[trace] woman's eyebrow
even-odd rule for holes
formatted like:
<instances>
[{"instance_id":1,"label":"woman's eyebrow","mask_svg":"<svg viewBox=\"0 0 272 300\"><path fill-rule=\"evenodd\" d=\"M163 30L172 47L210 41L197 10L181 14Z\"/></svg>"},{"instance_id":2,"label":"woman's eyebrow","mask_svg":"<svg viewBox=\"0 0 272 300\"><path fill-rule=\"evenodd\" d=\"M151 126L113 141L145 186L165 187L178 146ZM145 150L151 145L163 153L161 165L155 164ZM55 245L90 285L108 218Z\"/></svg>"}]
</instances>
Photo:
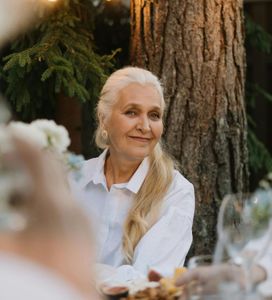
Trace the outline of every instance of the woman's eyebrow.
<instances>
[{"instance_id":1,"label":"woman's eyebrow","mask_svg":"<svg viewBox=\"0 0 272 300\"><path fill-rule=\"evenodd\" d=\"M127 105L123 107L123 109L132 108L141 109L141 105L140 105L136 103L131 103L127 104ZM159 106L153 106L148 109L151 110L161 111L161 107Z\"/></svg>"},{"instance_id":2,"label":"woman's eyebrow","mask_svg":"<svg viewBox=\"0 0 272 300\"><path fill-rule=\"evenodd\" d=\"M135 103L130 103L126 105L125 104L124 109L129 108L140 108L140 105L139 105Z\"/></svg>"}]
</instances>

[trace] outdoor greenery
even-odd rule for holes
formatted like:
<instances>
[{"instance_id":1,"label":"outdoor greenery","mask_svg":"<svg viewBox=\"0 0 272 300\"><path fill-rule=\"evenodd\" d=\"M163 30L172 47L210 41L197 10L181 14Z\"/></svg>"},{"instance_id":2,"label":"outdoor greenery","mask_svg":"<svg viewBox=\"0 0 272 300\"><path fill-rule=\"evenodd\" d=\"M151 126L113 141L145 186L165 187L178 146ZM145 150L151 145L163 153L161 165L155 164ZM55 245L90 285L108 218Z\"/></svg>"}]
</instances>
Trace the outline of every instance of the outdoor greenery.
<instances>
[{"instance_id":1,"label":"outdoor greenery","mask_svg":"<svg viewBox=\"0 0 272 300\"><path fill-rule=\"evenodd\" d=\"M95 102L102 85L110 71L116 66L120 67L128 63L129 25L129 8L119 3L115 6L110 2L90 0L62 0L59 7L39 24L33 31L23 36L15 42L6 50L7 54L0 63L0 78L3 85L2 90L9 101L14 111L18 113L20 119L27 121L39 117L54 117L54 108L57 98L60 93L77 99L82 102ZM246 101L249 131L248 136L249 158L250 169L252 174L261 171L265 173L272 170L272 155L256 134L256 124L251 114L260 97L271 103L272 95L257 83L246 81ZM271 56L272 52L272 36L256 23L247 14L246 19L246 44L248 49L253 47L264 53ZM118 56L118 61L113 61L117 48L122 48L122 52ZM111 55L104 55L111 52Z\"/></svg>"},{"instance_id":2,"label":"outdoor greenery","mask_svg":"<svg viewBox=\"0 0 272 300\"><path fill-rule=\"evenodd\" d=\"M108 2L103 1L94 1L97 3L95 9L95 21L94 38L100 54L104 54L109 53L114 49L120 48L121 51L118 54L116 61L117 68L124 66L129 64L129 51L130 29L130 12L129 7L124 4L122 0L116 0ZM103 34L107 31L107 35Z\"/></svg>"},{"instance_id":3,"label":"outdoor greenery","mask_svg":"<svg viewBox=\"0 0 272 300\"><path fill-rule=\"evenodd\" d=\"M252 116L252 112L258 104L258 99L262 98L266 101L272 104L272 94L271 94L258 84L247 80L246 85L246 101L247 109L248 131L249 164L250 170L253 176L258 172L267 173L272 171L272 155L269 151L264 143L260 140L256 134L256 122ZM247 50L254 48L258 50L259 52L264 53L270 56L272 55L272 36L259 25L253 21L249 15L246 15L246 44Z\"/></svg>"},{"instance_id":4,"label":"outdoor greenery","mask_svg":"<svg viewBox=\"0 0 272 300\"><path fill-rule=\"evenodd\" d=\"M30 120L39 117L53 117L53 115L56 98L61 93L70 97L74 97L83 102L92 101L97 98L102 85L113 66L113 57L115 53L108 55L97 55L92 33L94 29L94 8L91 1L85 0L63 0L55 11L44 19L33 31L22 37L11 45L7 55L2 59L0 75L5 87L4 94L10 102L14 111L19 113L21 119L26 120Z\"/></svg>"}]
</instances>

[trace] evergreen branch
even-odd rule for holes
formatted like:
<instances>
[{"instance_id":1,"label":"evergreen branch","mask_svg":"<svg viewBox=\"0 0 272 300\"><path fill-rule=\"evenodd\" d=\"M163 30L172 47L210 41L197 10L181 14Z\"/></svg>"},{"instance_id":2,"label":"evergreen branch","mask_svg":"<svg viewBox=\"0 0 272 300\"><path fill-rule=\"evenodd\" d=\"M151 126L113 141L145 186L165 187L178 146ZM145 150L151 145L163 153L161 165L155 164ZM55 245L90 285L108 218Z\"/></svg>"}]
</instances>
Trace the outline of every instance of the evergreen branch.
<instances>
[{"instance_id":1,"label":"evergreen branch","mask_svg":"<svg viewBox=\"0 0 272 300\"><path fill-rule=\"evenodd\" d=\"M263 27L258 24L254 22L250 16L246 14L245 23L246 35L246 39L249 44L260 51L264 53L270 54L272 50L272 35L267 32Z\"/></svg>"},{"instance_id":2,"label":"evergreen branch","mask_svg":"<svg viewBox=\"0 0 272 300\"><path fill-rule=\"evenodd\" d=\"M247 112L248 127L248 139L249 161L249 167L253 172L257 172L263 169L267 172L272 171L272 156L265 145L265 144L260 141L254 132L255 128L256 128L256 124L249 112ZM255 108L256 102L256 98L260 95L264 97L267 101L272 102L272 95L265 90L257 84L255 84L248 82L246 86L246 92L247 108Z\"/></svg>"},{"instance_id":3,"label":"evergreen branch","mask_svg":"<svg viewBox=\"0 0 272 300\"><path fill-rule=\"evenodd\" d=\"M44 110L53 109L54 103L58 93L74 97L81 101L95 101L104 82L107 77L108 72L113 68L113 62L114 54L107 56L100 56L95 53L95 49L92 38L93 17L91 15L92 11L90 7L91 4L89 0L65 0L62 8L57 11L45 20L31 33L14 43L11 48L11 53L3 59L1 67L1 76L7 84L5 94L9 96L10 101L14 104L15 110L21 112L29 117L33 117Z\"/></svg>"},{"instance_id":4,"label":"evergreen branch","mask_svg":"<svg viewBox=\"0 0 272 300\"><path fill-rule=\"evenodd\" d=\"M271 155L264 144L259 140L252 130L248 129L248 139L249 159L249 164L251 168L255 171L259 171L264 167L266 172L271 172L272 170L272 157Z\"/></svg>"},{"instance_id":5,"label":"evergreen branch","mask_svg":"<svg viewBox=\"0 0 272 300\"><path fill-rule=\"evenodd\" d=\"M272 94L267 91L260 86L261 85L256 84L255 87L257 92L265 98L268 102L272 103Z\"/></svg>"}]
</instances>

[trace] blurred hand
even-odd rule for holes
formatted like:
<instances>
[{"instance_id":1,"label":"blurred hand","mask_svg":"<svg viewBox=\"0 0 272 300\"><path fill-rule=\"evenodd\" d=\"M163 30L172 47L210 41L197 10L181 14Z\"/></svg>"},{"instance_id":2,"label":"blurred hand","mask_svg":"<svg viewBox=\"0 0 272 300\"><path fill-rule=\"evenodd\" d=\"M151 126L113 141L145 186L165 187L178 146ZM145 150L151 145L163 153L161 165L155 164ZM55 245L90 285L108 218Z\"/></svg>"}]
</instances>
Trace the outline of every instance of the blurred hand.
<instances>
[{"instance_id":1,"label":"blurred hand","mask_svg":"<svg viewBox=\"0 0 272 300\"><path fill-rule=\"evenodd\" d=\"M230 265L226 264L221 264L223 265L219 265L213 266L214 265L208 266L199 267L186 271L188 272L184 272L177 280L176 283L178 286L182 285L187 284L193 281L198 281L204 283L204 284L218 277L226 279L230 279L232 275L231 276L233 270L241 270L235 266Z\"/></svg>"},{"instance_id":2,"label":"blurred hand","mask_svg":"<svg viewBox=\"0 0 272 300\"><path fill-rule=\"evenodd\" d=\"M199 267L191 270L189 270L181 275L175 283L179 286L184 285L188 287L195 284L202 286L202 291L206 293L211 293L216 291L220 283L225 282L233 282L240 286L240 288L244 288L244 273L241 267L236 265L228 264L223 264L219 265L215 265ZM254 284L256 284L266 279L265 270L257 265L252 268L252 280Z\"/></svg>"},{"instance_id":3,"label":"blurred hand","mask_svg":"<svg viewBox=\"0 0 272 300\"><path fill-rule=\"evenodd\" d=\"M236 282L237 286L242 284L243 278L243 273L240 267L232 265L226 264L221 264L223 265L205 266L196 268L183 273L180 277L176 282L176 285L180 286L184 285L188 289L196 288L201 289L201 293L210 294L215 293L222 282Z\"/></svg>"}]
</instances>

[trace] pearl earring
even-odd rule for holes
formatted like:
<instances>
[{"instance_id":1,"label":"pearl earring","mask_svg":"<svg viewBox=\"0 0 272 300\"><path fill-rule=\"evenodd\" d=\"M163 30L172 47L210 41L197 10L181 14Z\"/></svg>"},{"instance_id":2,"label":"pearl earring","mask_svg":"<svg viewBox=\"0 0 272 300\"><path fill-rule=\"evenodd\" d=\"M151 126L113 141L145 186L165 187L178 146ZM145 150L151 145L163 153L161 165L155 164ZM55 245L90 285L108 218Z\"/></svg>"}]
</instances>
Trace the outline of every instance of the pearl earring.
<instances>
[{"instance_id":1,"label":"pearl earring","mask_svg":"<svg viewBox=\"0 0 272 300\"><path fill-rule=\"evenodd\" d=\"M108 138L108 134L106 130L104 130L106 129L102 130L101 134L104 140L107 140Z\"/></svg>"}]
</instances>

